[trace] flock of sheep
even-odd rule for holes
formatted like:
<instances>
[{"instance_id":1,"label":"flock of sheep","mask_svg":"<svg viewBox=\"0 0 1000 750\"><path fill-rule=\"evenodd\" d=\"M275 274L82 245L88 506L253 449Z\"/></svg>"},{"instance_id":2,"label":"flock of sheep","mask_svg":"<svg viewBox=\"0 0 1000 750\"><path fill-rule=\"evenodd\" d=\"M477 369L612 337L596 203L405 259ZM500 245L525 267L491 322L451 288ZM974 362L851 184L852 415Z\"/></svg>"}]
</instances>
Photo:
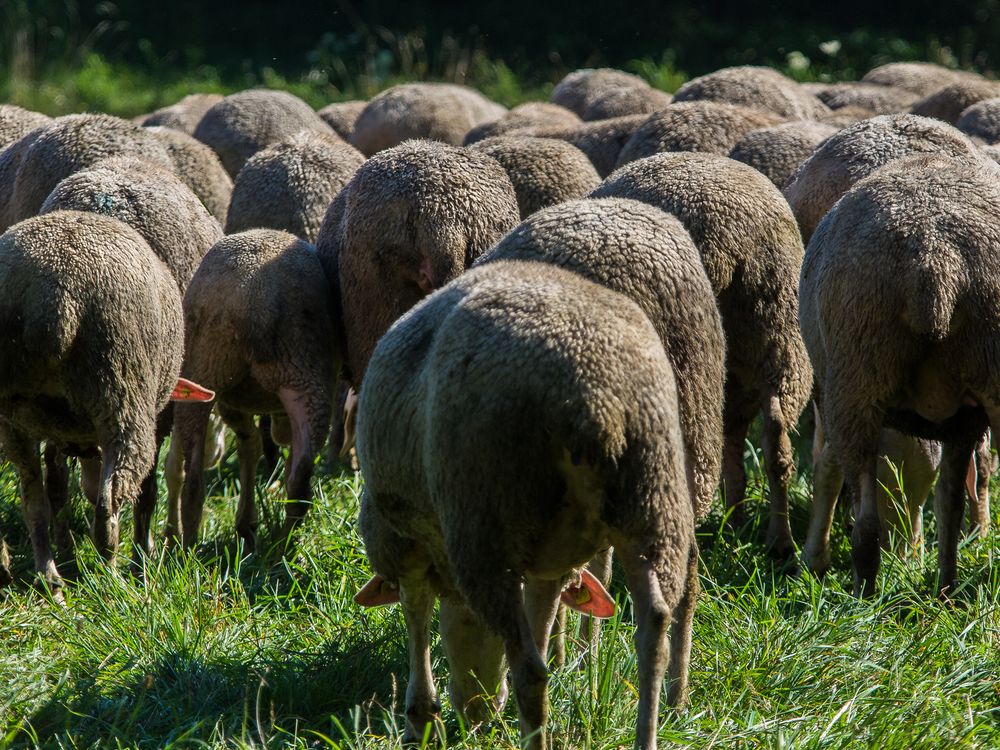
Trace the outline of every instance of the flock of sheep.
<instances>
[{"instance_id":1,"label":"flock of sheep","mask_svg":"<svg viewBox=\"0 0 1000 750\"><path fill-rule=\"evenodd\" d=\"M941 596L957 585L956 550L969 493L970 525L984 535L989 524L990 429L1000 426L1000 167L1000 83L929 64L899 63L872 69L861 82L801 85L768 68L732 67L690 81L671 97L632 75L608 69L576 71L557 84L550 99L507 110L468 88L439 84L396 85L368 102L337 103L317 112L285 91L250 90L228 96L196 95L132 122L98 113L53 118L0 104L0 449L17 471L38 579L58 595L62 584L51 549L55 514L67 500L70 460L79 460L82 488L94 507L93 540L109 560L118 546L119 510L134 504L134 566L154 551L157 456L169 434L167 544L194 545L203 511L205 469L220 458L222 424L236 433L241 482L235 529L250 553L256 544L255 467L271 441L290 446L285 472L289 500L281 539L287 550L310 503L314 459L328 438L355 448L365 482L359 525L375 575L356 597L363 606L401 602L409 637L410 677L406 693L407 737L418 738L440 719L430 660L430 618L437 599L453 704L474 726L503 706L509 669L526 747L546 748L546 654L561 604L607 617L611 548L620 560L634 602L639 678L636 748L655 748L660 688L666 675L668 704L683 706L698 585L695 526L721 490L731 523L740 524L745 493L744 446L750 424L759 415L770 505L767 541L773 555L793 566L797 554L788 521L788 486L796 468L789 437L811 399L816 411L813 517L801 561L817 574L827 568L834 507L845 483L855 506L852 545L856 594L873 594L882 546L921 544L920 510L935 478ZM9 554L0 548L0 584L11 581ZM903 470L891 480L883 455Z\"/></svg>"}]
</instances>

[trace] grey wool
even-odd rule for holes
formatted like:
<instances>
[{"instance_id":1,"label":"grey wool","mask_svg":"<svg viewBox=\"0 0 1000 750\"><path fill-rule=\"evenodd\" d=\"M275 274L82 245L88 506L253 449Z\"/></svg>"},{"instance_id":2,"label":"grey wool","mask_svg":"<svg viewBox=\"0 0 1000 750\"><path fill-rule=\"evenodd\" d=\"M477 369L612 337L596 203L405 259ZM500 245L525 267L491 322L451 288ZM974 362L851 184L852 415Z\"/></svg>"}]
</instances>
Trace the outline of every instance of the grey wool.
<instances>
[{"instance_id":1,"label":"grey wool","mask_svg":"<svg viewBox=\"0 0 1000 750\"><path fill-rule=\"evenodd\" d=\"M13 209L12 199L17 171L24 155L30 146L46 126L41 125L0 150L0 229L8 227L16 221L10 218Z\"/></svg>"},{"instance_id":2,"label":"grey wool","mask_svg":"<svg viewBox=\"0 0 1000 750\"><path fill-rule=\"evenodd\" d=\"M441 83L408 83L392 87L374 97L358 117L349 142L367 156L392 147L411 139L428 139L461 146L465 134L475 126L498 119L506 112L505 108L489 100L477 91L468 87Z\"/></svg>"},{"instance_id":3,"label":"grey wool","mask_svg":"<svg viewBox=\"0 0 1000 750\"><path fill-rule=\"evenodd\" d=\"M0 104L0 151L30 132L51 122L51 118L43 114L22 108L12 104Z\"/></svg>"},{"instance_id":4,"label":"grey wool","mask_svg":"<svg viewBox=\"0 0 1000 750\"><path fill-rule=\"evenodd\" d=\"M748 166L725 157L699 153L664 153L631 163L613 173L591 196L631 198L644 201L675 215L682 222L696 244L717 300L725 333L727 350L724 422L723 488L727 504L733 509L734 523L740 523L746 483L742 457L748 426L758 413L764 413L762 442L771 506L767 540L774 556L788 559L795 553L788 521L788 486L795 468L789 436L809 399L812 386L811 366L798 327L797 283L803 250L796 222L781 194L765 176Z\"/></svg>"},{"instance_id":5,"label":"grey wool","mask_svg":"<svg viewBox=\"0 0 1000 750\"><path fill-rule=\"evenodd\" d=\"M830 114L825 115L817 120L820 122L833 125L839 128L843 128L858 122L877 116L878 113L864 107L856 105L848 105L837 109L831 110Z\"/></svg>"},{"instance_id":6,"label":"grey wool","mask_svg":"<svg viewBox=\"0 0 1000 750\"><path fill-rule=\"evenodd\" d=\"M722 453L722 411L725 368L725 342L715 296L694 243L680 220L648 204L621 198L576 200L538 212L506 235L499 243L476 262L476 266L503 260L544 262L563 267L622 294L638 304L656 329L676 375L688 481L697 517L706 516L718 485Z\"/></svg>"},{"instance_id":7,"label":"grey wool","mask_svg":"<svg viewBox=\"0 0 1000 750\"><path fill-rule=\"evenodd\" d=\"M147 126L147 130L155 135L165 146L173 163L175 173L198 197L211 214L224 226L233 188L233 182L218 156L211 148L184 132L166 127Z\"/></svg>"},{"instance_id":8,"label":"grey wool","mask_svg":"<svg viewBox=\"0 0 1000 750\"><path fill-rule=\"evenodd\" d=\"M1000 98L991 98L973 104L963 111L955 126L975 141L990 145L1000 142Z\"/></svg>"},{"instance_id":9,"label":"grey wool","mask_svg":"<svg viewBox=\"0 0 1000 750\"><path fill-rule=\"evenodd\" d=\"M660 686L667 671L667 631L671 629L668 704L684 704L692 618L698 588L693 514L686 484L675 378L654 328L639 307L625 297L549 264L500 262L473 269L429 297L390 329L375 351L360 395L357 448L365 484L359 525L373 568L399 591L408 631L411 671L406 697L407 739L419 739L439 712L431 670L429 630L435 597L441 596L441 638L450 663L452 703L474 724L489 717L504 698L502 657L506 655L519 710L522 741L529 750L548 748L546 644L562 589L593 554L614 544L636 608L639 703L636 748L655 749Z\"/></svg>"},{"instance_id":10,"label":"grey wool","mask_svg":"<svg viewBox=\"0 0 1000 750\"><path fill-rule=\"evenodd\" d=\"M1000 428L1000 404L996 398L1000 365L1000 320L996 303L1000 293L1000 168L991 161L954 158L938 154L918 154L887 165L853 186L826 215L810 241L802 268L800 313L802 330L816 374L816 396L829 448L856 500L855 524L851 535L856 594L873 595L880 561L879 492L875 479L880 436L883 427L942 442L941 470L934 502L938 532L939 594L948 595L957 585L957 548L965 505L964 482L971 457L987 427Z\"/></svg>"},{"instance_id":11,"label":"grey wool","mask_svg":"<svg viewBox=\"0 0 1000 750\"><path fill-rule=\"evenodd\" d=\"M254 495L256 465L261 455L261 438L253 420L254 415L271 414L275 441L291 445L285 480L289 500L279 542L285 545L312 502L310 480L314 463L329 431L334 384L339 367L339 352L336 345L334 311L329 288L313 246L283 231L258 229L224 237L209 250L188 288L184 298L185 349L184 376L216 392L216 407L221 417L237 436L241 484L235 527L247 553L255 549L258 521ZM205 491L204 462L206 431L212 404L178 403L175 410L174 436L181 444L186 472L180 499L179 529L172 529L188 547L197 542Z\"/></svg>"},{"instance_id":12,"label":"grey wool","mask_svg":"<svg viewBox=\"0 0 1000 750\"><path fill-rule=\"evenodd\" d=\"M113 157L99 162L60 181L40 209L40 215L62 210L87 211L115 218L136 230L170 271L182 294L208 250L224 235L219 223L180 179L167 169L134 157Z\"/></svg>"},{"instance_id":13,"label":"grey wool","mask_svg":"<svg viewBox=\"0 0 1000 750\"><path fill-rule=\"evenodd\" d=\"M536 138L516 135L491 138L479 142L470 147L497 160L507 173L514 187L521 219L525 218L542 208L584 196L600 184L600 178L587 156L575 146L558 139Z\"/></svg>"},{"instance_id":14,"label":"grey wool","mask_svg":"<svg viewBox=\"0 0 1000 750\"><path fill-rule=\"evenodd\" d=\"M672 97L667 93L647 85L641 87L611 88L590 99L582 114L583 121L591 121L636 114L649 114L662 108L671 103Z\"/></svg>"},{"instance_id":15,"label":"grey wool","mask_svg":"<svg viewBox=\"0 0 1000 750\"><path fill-rule=\"evenodd\" d=\"M847 107L860 107L874 114L889 114L907 111L920 97L917 93L901 87L860 82L846 82L827 86L818 96L829 108L835 111Z\"/></svg>"},{"instance_id":16,"label":"grey wool","mask_svg":"<svg viewBox=\"0 0 1000 750\"><path fill-rule=\"evenodd\" d=\"M794 121L752 131L743 137L733 148L729 155L733 159L750 165L766 176L780 190L800 164L811 155L815 148L824 140L837 132L838 128L832 124L810 121Z\"/></svg>"},{"instance_id":17,"label":"grey wool","mask_svg":"<svg viewBox=\"0 0 1000 750\"><path fill-rule=\"evenodd\" d=\"M341 138L347 141L353 132L356 121L367 105L367 100L352 100L348 101L331 103L316 112Z\"/></svg>"},{"instance_id":18,"label":"grey wool","mask_svg":"<svg viewBox=\"0 0 1000 750\"><path fill-rule=\"evenodd\" d=\"M594 101L611 91L632 90L645 90L650 88L649 84L639 76L615 69L607 68L592 69L588 68L574 71L568 74L556 84L550 96L550 102L569 109L582 118L584 114Z\"/></svg>"},{"instance_id":19,"label":"grey wool","mask_svg":"<svg viewBox=\"0 0 1000 750\"><path fill-rule=\"evenodd\" d=\"M583 151L591 161L600 176L604 178L614 169L623 147L642 124L648 119L647 115L639 114L594 121L566 127L541 127L519 131L518 134L533 135L538 137L557 138L568 142Z\"/></svg>"},{"instance_id":20,"label":"grey wool","mask_svg":"<svg viewBox=\"0 0 1000 750\"><path fill-rule=\"evenodd\" d=\"M226 225L226 234L232 234L249 229L266 227L287 231L311 243L315 242L328 206L365 160L361 153L334 135L311 131L302 131L264 149L248 159L236 177Z\"/></svg>"},{"instance_id":21,"label":"grey wool","mask_svg":"<svg viewBox=\"0 0 1000 750\"><path fill-rule=\"evenodd\" d=\"M123 119L103 114L76 114L57 118L35 135L23 151L17 169L6 217L8 225L35 215L48 195L60 180L105 158L113 156L135 156L173 169L173 164L169 152L157 137L144 128Z\"/></svg>"},{"instance_id":22,"label":"grey wool","mask_svg":"<svg viewBox=\"0 0 1000 750\"><path fill-rule=\"evenodd\" d=\"M976 157L976 146L958 130L940 121L909 114L897 114L874 117L843 129L823 143L798 169L783 188L783 192L797 219L804 241L808 242L819 221L841 196L855 183L891 161L915 153L942 153L952 156Z\"/></svg>"},{"instance_id":23,"label":"grey wool","mask_svg":"<svg viewBox=\"0 0 1000 750\"><path fill-rule=\"evenodd\" d=\"M1000 83L983 79L971 79L950 84L914 103L910 109L911 114L935 118L951 124L957 123L964 110L975 103L1000 96Z\"/></svg>"},{"instance_id":24,"label":"grey wool","mask_svg":"<svg viewBox=\"0 0 1000 750\"><path fill-rule=\"evenodd\" d=\"M771 68L751 66L739 66L724 68L688 81L674 95L674 102L705 100L745 107L787 119L801 120L814 119L828 112L827 106L793 80Z\"/></svg>"},{"instance_id":25,"label":"grey wool","mask_svg":"<svg viewBox=\"0 0 1000 750\"><path fill-rule=\"evenodd\" d=\"M113 557L118 545L118 514L123 506L137 500L141 483L153 466L157 415L166 406L180 370L183 347L183 325L180 293L168 270L134 229L110 217L76 211L59 211L21 221L0 236L0 447L19 472L23 515L31 536L37 575L53 587L61 584L49 541L50 507L43 487L38 441L46 440L94 465L97 488L94 529L95 546L106 557ZM135 512L137 549L149 520L138 507Z\"/></svg>"},{"instance_id":26,"label":"grey wool","mask_svg":"<svg viewBox=\"0 0 1000 750\"><path fill-rule=\"evenodd\" d=\"M234 178L250 156L272 144L305 129L333 134L332 129L308 104L288 92L268 89L252 89L231 94L211 107L200 120L193 134L195 138L209 146L217 153L230 176Z\"/></svg>"},{"instance_id":27,"label":"grey wool","mask_svg":"<svg viewBox=\"0 0 1000 750\"><path fill-rule=\"evenodd\" d=\"M470 129L464 137L463 144L468 145L490 137L514 133L520 130L533 127L574 127L582 122L579 116L567 108L548 102L526 102L506 112L498 119L487 122Z\"/></svg>"},{"instance_id":28,"label":"grey wool","mask_svg":"<svg viewBox=\"0 0 1000 750\"><path fill-rule=\"evenodd\" d=\"M675 97L675 103L651 115L634 132L619 153L616 167L660 152L677 151L695 151L727 155L742 137L753 130L778 124L783 120L774 115L734 105L709 101L691 101L677 102Z\"/></svg>"},{"instance_id":29,"label":"grey wool","mask_svg":"<svg viewBox=\"0 0 1000 750\"><path fill-rule=\"evenodd\" d=\"M187 95L174 104L161 108L141 118L140 124L145 127L166 127L192 136L201 119L208 110L224 98L221 94L207 93L197 93Z\"/></svg>"},{"instance_id":30,"label":"grey wool","mask_svg":"<svg viewBox=\"0 0 1000 750\"><path fill-rule=\"evenodd\" d=\"M472 150L432 141L410 141L379 153L366 161L329 207L317 240L317 249L327 274L339 290L345 336L347 380L358 388L375 344L392 323L427 293L451 281L520 221L517 200L510 178L495 159Z\"/></svg>"},{"instance_id":31,"label":"grey wool","mask_svg":"<svg viewBox=\"0 0 1000 750\"><path fill-rule=\"evenodd\" d=\"M982 77L972 73L950 69L938 64L922 62L899 62L884 64L869 71L862 77L862 82L898 87L911 91L921 97L927 96L949 84L964 80L982 80Z\"/></svg>"}]
</instances>

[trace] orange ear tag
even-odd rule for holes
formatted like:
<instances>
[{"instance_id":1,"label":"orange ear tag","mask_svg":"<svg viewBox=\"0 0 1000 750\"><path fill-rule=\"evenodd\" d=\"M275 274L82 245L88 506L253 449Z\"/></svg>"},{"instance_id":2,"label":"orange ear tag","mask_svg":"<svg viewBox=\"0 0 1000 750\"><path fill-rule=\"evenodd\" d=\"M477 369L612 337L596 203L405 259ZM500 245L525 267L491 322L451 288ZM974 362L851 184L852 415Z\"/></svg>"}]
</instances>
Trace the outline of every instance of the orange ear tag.
<instances>
[{"instance_id":1,"label":"orange ear tag","mask_svg":"<svg viewBox=\"0 0 1000 750\"><path fill-rule=\"evenodd\" d=\"M354 603L364 607L373 607L397 603L400 601L399 590L393 587L382 577L377 574L370 579L354 597Z\"/></svg>"},{"instance_id":2,"label":"orange ear tag","mask_svg":"<svg viewBox=\"0 0 1000 750\"><path fill-rule=\"evenodd\" d=\"M568 586L562 593L560 598L563 604L570 608L585 614L589 614L598 619L604 619L612 617L615 611L615 602L599 580L584 568L581 573L581 580L579 585Z\"/></svg>"},{"instance_id":3,"label":"orange ear tag","mask_svg":"<svg viewBox=\"0 0 1000 750\"><path fill-rule=\"evenodd\" d=\"M178 378L177 382L171 394L170 400L175 401L186 401L207 402L212 401L215 397L215 392L203 387L192 381L185 378Z\"/></svg>"}]
</instances>

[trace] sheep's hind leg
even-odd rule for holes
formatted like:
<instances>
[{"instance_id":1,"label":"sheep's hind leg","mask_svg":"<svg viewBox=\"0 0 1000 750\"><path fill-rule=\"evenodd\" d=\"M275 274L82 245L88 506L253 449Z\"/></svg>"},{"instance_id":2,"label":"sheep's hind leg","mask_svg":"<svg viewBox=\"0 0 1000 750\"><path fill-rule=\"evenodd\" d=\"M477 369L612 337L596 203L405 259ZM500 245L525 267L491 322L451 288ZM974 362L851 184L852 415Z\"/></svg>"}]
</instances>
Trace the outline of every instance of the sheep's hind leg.
<instances>
[{"instance_id":1,"label":"sheep's hind leg","mask_svg":"<svg viewBox=\"0 0 1000 750\"><path fill-rule=\"evenodd\" d=\"M670 640L670 656L668 664L668 688L666 698L667 705L680 709L686 707L688 696L688 679L694 615L700 590L698 574L698 559L699 553L697 542L692 540L688 561L687 574L683 595L678 605L674 608Z\"/></svg>"},{"instance_id":2,"label":"sheep's hind leg","mask_svg":"<svg viewBox=\"0 0 1000 750\"><path fill-rule=\"evenodd\" d=\"M151 558L155 551L152 530L152 518L155 511L157 496L157 467L160 450L173 422L173 405L168 405L157 418L152 466L142 482L133 512L134 524L134 540L131 564L133 572L138 575L142 570L142 557Z\"/></svg>"},{"instance_id":3,"label":"sheep's hind leg","mask_svg":"<svg viewBox=\"0 0 1000 750\"><path fill-rule=\"evenodd\" d=\"M57 448L55 444L49 442L45 444L44 453L45 474L44 483L52 520L52 532L58 547L64 552L69 549L70 543L69 525L64 510L68 507L70 473L69 468L69 458L64 451Z\"/></svg>"},{"instance_id":4,"label":"sheep's hind leg","mask_svg":"<svg viewBox=\"0 0 1000 750\"><path fill-rule=\"evenodd\" d=\"M770 515L766 541L770 554L778 560L787 561L795 560L795 549L790 527L789 516L788 488L794 473L794 459L780 400L777 395L771 394L763 410L763 422L762 445L765 467L769 488L769 499Z\"/></svg>"},{"instance_id":5,"label":"sheep's hind leg","mask_svg":"<svg viewBox=\"0 0 1000 750\"><path fill-rule=\"evenodd\" d=\"M727 525L730 530L737 530L746 523L746 514L744 504L747 480L743 460L746 438L749 427L750 420L740 418L736 424L731 424L727 420L722 465L723 494L727 513Z\"/></svg>"},{"instance_id":6,"label":"sheep's hind leg","mask_svg":"<svg viewBox=\"0 0 1000 750\"><path fill-rule=\"evenodd\" d=\"M979 436L963 437L943 443L940 475L935 493L935 511L939 532L938 551L939 573L938 595L945 598L957 587L957 550L965 504L965 479L970 459Z\"/></svg>"},{"instance_id":7,"label":"sheep's hind leg","mask_svg":"<svg viewBox=\"0 0 1000 750\"><path fill-rule=\"evenodd\" d=\"M237 438L237 447L240 470L240 492L235 521L236 532L243 542L243 554L253 554L256 548L256 541L259 524L255 498L256 468L262 454L260 434L251 414L238 411L220 405L218 409L221 417L227 426L232 429ZM203 442L197 448L203 452Z\"/></svg>"},{"instance_id":8,"label":"sheep's hind leg","mask_svg":"<svg viewBox=\"0 0 1000 750\"><path fill-rule=\"evenodd\" d=\"M400 599L408 632L409 676L405 697L406 727L403 740L406 744L421 743L429 725L432 738L436 733L443 739L443 729L440 718L440 706L438 702L431 669L430 646L430 627L435 595L425 580L415 581L400 581Z\"/></svg>"},{"instance_id":9,"label":"sheep's hind leg","mask_svg":"<svg viewBox=\"0 0 1000 750\"><path fill-rule=\"evenodd\" d=\"M837 501L844 482L844 476L828 444L821 449L814 462L814 487L810 523L806 542L802 550L802 560L807 569L816 575L824 575L830 564L830 537Z\"/></svg>"},{"instance_id":10,"label":"sheep's hind leg","mask_svg":"<svg viewBox=\"0 0 1000 750\"><path fill-rule=\"evenodd\" d=\"M184 477L179 500L180 508L167 515L174 515L176 525L168 524L168 546L171 538L170 534L179 535L184 549L191 549L197 542L203 510L205 492L204 477L204 446L208 422L211 411L211 404L193 403L180 403L175 406L174 439L180 441L184 465Z\"/></svg>"},{"instance_id":11,"label":"sheep's hind leg","mask_svg":"<svg viewBox=\"0 0 1000 750\"><path fill-rule=\"evenodd\" d=\"M990 434L988 431L979 442L975 449L975 483L976 497L969 497L969 512L970 524L977 529L978 538L983 539L989 537L990 523L990 510L989 483L992 475L993 459L990 442Z\"/></svg>"}]
</instances>

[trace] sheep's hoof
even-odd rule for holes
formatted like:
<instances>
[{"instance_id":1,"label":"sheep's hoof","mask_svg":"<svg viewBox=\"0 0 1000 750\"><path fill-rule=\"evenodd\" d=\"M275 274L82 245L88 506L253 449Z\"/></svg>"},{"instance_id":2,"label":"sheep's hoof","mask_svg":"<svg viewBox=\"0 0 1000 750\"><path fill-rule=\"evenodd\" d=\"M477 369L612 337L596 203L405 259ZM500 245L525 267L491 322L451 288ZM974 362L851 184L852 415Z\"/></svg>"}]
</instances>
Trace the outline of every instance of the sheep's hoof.
<instances>
[{"instance_id":1,"label":"sheep's hoof","mask_svg":"<svg viewBox=\"0 0 1000 750\"><path fill-rule=\"evenodd\" d=\"M818 578L823 578L829 569L831 563L831 559L829 549L825 549L820 552L815 552L808 545L802 550L801 560L807 570Z\"/></svg>"}]
</instances>

